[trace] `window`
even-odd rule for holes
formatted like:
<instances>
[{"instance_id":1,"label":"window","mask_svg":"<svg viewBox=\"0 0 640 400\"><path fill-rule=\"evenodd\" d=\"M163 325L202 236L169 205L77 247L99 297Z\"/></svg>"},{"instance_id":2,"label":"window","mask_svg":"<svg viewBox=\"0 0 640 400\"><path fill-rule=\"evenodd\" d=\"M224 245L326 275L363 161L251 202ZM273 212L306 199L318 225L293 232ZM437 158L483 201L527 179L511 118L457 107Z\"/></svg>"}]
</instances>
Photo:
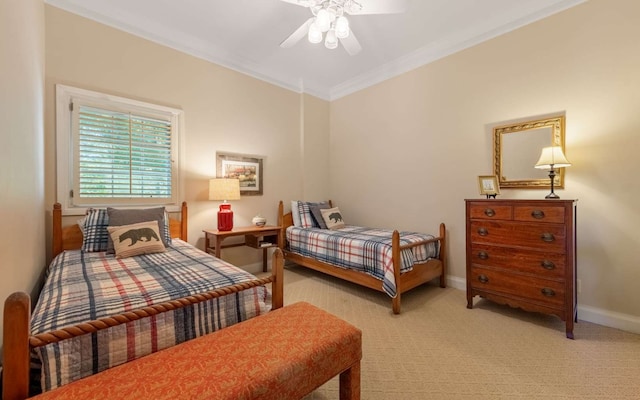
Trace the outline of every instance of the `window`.
<instances>
[{"instance_id":1,"label":"window","mask_svg":"<svg viewBox=\"0 0 640 400\"><path fill-rule=\"evenodd\" d=\"M57 106L58 198L67 214L82 214L86 207L111 205L144 206L154 205L177 206L179 202L178 166L179 130L183 111L61 85L56 85Z\"/></svg>"}]
</instances>

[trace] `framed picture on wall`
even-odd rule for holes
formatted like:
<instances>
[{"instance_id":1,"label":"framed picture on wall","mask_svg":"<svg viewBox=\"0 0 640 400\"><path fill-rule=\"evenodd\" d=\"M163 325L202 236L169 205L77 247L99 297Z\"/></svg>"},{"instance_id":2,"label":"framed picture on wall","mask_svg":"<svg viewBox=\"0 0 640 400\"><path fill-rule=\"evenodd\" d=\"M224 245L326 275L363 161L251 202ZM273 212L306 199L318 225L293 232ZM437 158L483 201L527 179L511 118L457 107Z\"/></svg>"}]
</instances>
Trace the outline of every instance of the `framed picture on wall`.
<instances>
[{"instance_id":1,"label":"framed picture on wall","mask_svg":"<svg viewBox=\"0 0 640 400\"><path fill-rule=\"evenodd\" d=\"M241 195L263 195L263 158L255 156L230 153L216 152L216 176L219 178L230 178L239 179L240 183L240 191Z\"/></svg>"},{"instance_id":2,"label":"framed picture on wall","mask_svg":"<svg viewBox=\"0 0 640 400\"><path fill-rule=\"evenodd\" d=\"M498 183L497 176L493 175L491 176L478 176L479 191L481 195L486 195L488 199L490 197L494 197L498 194L500 194L499 184Z\"/></svg>"}]
</instances>

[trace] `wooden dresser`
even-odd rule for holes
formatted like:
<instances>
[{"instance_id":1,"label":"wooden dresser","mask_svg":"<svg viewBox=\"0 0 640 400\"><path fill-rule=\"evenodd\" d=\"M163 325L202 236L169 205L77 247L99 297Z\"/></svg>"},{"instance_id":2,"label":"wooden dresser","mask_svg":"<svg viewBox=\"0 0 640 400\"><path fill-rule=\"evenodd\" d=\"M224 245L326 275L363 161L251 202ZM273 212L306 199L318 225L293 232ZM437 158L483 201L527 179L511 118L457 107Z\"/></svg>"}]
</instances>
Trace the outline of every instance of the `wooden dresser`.
<instances>
[{"instance_id":1,"label":"wooden dresser","mask_svg":"<svg viewBox=\"0 0 640 400\"><path fill-rule=\"evenodd\" d=\"M477 295L495 302L532 311L556 315L566 322L566 336L573 340L573 328L576 317L576 245L575 222L576 200L501 200L489 199L485 200L466 200L466 248L467 308L473 308L473 297Z\"/></svg>"}]
</instances>

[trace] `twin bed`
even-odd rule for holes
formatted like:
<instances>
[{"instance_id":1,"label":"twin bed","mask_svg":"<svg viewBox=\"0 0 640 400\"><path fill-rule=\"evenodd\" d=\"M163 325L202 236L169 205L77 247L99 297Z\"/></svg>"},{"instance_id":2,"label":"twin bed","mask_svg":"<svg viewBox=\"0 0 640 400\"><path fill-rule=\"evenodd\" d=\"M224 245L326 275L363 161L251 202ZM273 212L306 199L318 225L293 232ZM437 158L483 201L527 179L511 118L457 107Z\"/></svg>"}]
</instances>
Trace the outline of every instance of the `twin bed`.
<instances>
[{"instance_id":1,"label":"twin bed","mask_svg":"<svg viewBox=\"0 0 640 400\"><path fill-rule=\"evenodd\" d=\"M325 225L333 225L342 220L340 210L332 205L331 201L316 203L312 202L292 201L291 212L284 213L284 203L280 202L278 212L278 225L282 228L279 243L286 260L387 294L392 298L392 311L397 315L401 310L401 295L411 289L438 278L440 287L446 287L445 272L446 229L444 223L440 224L438 236L432 235L394 230L376 229L339 224L337 229L328 229Z\"/></svg>"},{"instance_id":2,"label":"twin bed","mask_svg":"<svg viewBox=\"0 0 640 400\"><path fill-rule=\"evenodd\" d=\"M187 224L187 205L183 202L180 221L166 217L166 228L170 242L164 251L121 258L104 251L86 251L87 227L84 236L77 223L63 228L60 204L55 204L53 212L53 260L47 270L45 283L31 318L30 300L25 293L15 293L5 303L4 326L4 395L9 399L26 397L31 369L31 384L39 382L42 390L49 390L103 370L260 315L283 305L282 255L279 250L274 253L271 276L261 279L191 246L186 242ZM140 242L150 242L151 238L142 238Z\"/></svg>"}]
</instances>

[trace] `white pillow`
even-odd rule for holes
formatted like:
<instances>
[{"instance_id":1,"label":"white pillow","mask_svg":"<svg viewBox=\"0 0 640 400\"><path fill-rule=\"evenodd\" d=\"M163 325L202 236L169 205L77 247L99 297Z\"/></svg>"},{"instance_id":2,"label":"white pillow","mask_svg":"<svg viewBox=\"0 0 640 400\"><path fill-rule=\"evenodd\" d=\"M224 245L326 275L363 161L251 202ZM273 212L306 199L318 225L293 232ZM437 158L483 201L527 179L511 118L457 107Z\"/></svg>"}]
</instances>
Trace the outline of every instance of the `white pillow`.
<instances>
[{"instance_id":1,"label":"white pillow","mask_svg":"<svg viewBox=\"0 0 640 400\"><path fill-rule=\"evenodd\" d=\"M301 226L301 222L300 218L298 205L298 201L292 199L291 204L291 209L294 226L299 227Z\"/></svg>"}]
</instances>

